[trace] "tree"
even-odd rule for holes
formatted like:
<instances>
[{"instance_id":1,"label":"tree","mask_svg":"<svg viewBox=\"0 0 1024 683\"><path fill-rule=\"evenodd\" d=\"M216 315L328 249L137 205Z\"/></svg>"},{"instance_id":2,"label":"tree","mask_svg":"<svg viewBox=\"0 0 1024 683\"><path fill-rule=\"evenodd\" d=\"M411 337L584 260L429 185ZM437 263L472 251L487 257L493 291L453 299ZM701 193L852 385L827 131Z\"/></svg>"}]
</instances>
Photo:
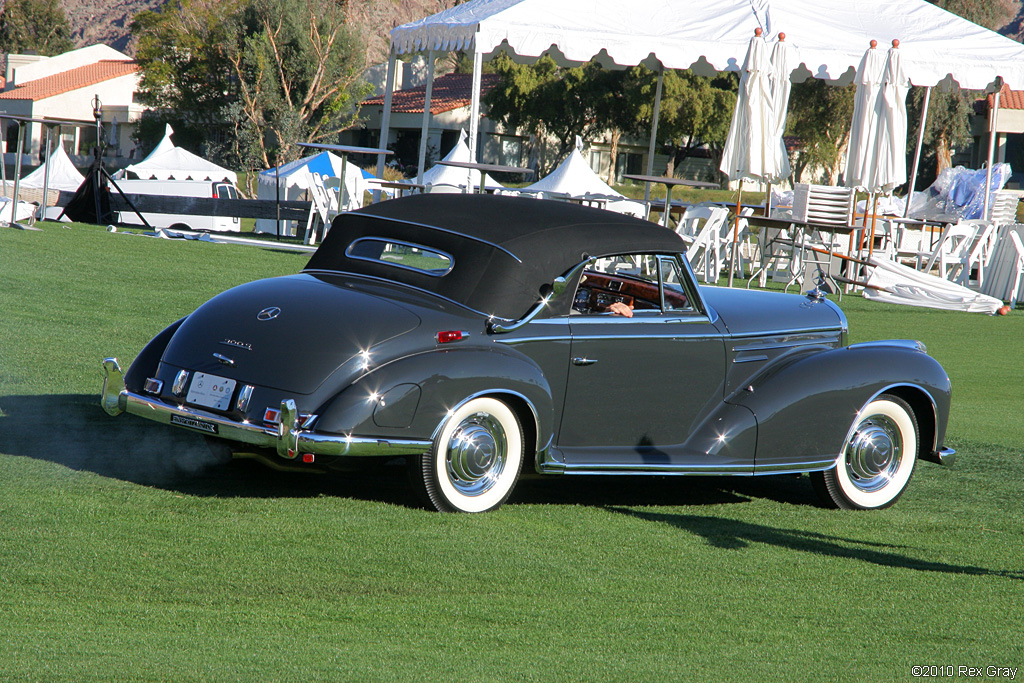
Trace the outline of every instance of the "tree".
<instances>
[{"instance_id":1,"label":"tree","mask_svg":"<svg viewBox=\"0 0 1024 683\"><path fill-rule=\"evenodd\" d=\"M669 156L668 175L672 175L675 168L699 148L705 148L710 152L714 169L719 167L736 103L737 80L734 74L721 74L712 78L698 76L689 71L666 72L664 84L664 93L659 126L659 141L668 148Z\"/></svg>"},{"instance_id":2,"label":"tree","mask_svg":"<svg viewBox=\"0 0 1024 683\"><path fill-rule=\"evenodd\" d=\"M8 0L0 3L0 53L21 53L33 51L41 55L51 56L75 49L70 37L71 31L66 15L57 0Z\"/></svg>"},{"instance_id":3,"label":"tree","mask_svg":"<svg viewBox=\"0 0 1024 683\"><path fill-rule=\"evenodd\" d=\"M491 60L491 67L500 77L500 81L484 98L490 118L501 123L508 130L518 130L539 139L551 134L558 142L559 148L555 157L561 157L571 149L578 134L584 141L591 140L600 129L597 123L595 88L592 76L597 65L560 69L551 57L545 55L532 65L515 64L504 52Z\"/></svg>"},{"instance_id":4,"label":"tree","mask_svg":"<svg viewBox=\"0 0 1024 683\"><path fill-rule=\"evenodd\" d=\"M803 172L809 167L819 167L824 170L826 183L833 184L838 182L848 145L854 105L855 86L835 86L818 79L809 79L803 83L793 84L786 129L800 140L800 146L795 155L793 166L793 178L800 183Z\"/></svg>"},{"instance_id":5,"label":"tree","mask_svg":"<svg viewBox=\"0 0 1024 683\"><path fill-rule=\"evenodd\" d=\"M148 102L183 117L209 146L217 143L217 131L224 140L217 146L233 164L246 169L262 168L300 156L295 142L334 142L340 132L357 122L358 104L370 89L360 78L364 62L362 45L346 24L345 3L339 0L227 0L172 0L162 11L140 13L131 29L139 39L138 60L143 68L142 87Z\"/></svg>"}]
</instances>

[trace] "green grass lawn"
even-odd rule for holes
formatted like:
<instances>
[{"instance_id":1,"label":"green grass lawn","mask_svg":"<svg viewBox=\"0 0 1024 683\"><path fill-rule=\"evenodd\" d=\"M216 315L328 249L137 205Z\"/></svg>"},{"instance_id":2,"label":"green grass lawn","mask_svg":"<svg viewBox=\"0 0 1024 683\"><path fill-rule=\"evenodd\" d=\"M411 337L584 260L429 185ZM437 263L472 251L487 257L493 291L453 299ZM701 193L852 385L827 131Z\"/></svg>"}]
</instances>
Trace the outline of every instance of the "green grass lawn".
<instances>
[{"instance_id":1,"label":"green grass lawn","mask_svg":"<svg viewBox=\"0 0 1024 683\"><path fill-rule=\"evenodd\" d=\"M524 478L506 506L487 515L446 515L419 510L399 473L382 470L322 478L273 472L249 461L226 462L198 436L127 416L108 418L97 405L103 356L129 361L155 333L211 296L247 280L299 271L308 257L282 250L114 235L96 227L43 225L43 232L0 231L0 681L912 681L912 665L1024 666L1021 613L1024 597L1024 515L1020 501L1024 469L1024 395L1020 365L1024 310L999 317L890 306L844 296L853 342L894 337L920 338L953 378L954 402L947 443L960 452L955 469L920 463L906 495L890 510L857 514L819 508L807 478ZM295 352L314 342L296 331Z\"/></svg>"}]
</instances>

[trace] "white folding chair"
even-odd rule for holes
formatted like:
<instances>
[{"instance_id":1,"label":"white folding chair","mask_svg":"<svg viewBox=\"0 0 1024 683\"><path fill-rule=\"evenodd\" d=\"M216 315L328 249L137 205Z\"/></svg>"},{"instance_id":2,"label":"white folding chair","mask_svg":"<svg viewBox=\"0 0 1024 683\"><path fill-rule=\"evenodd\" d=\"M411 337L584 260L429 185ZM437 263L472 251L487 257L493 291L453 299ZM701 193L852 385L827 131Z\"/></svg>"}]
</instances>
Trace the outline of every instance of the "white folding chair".
<instances>
[{"instance_id":1,"label":"white folding chair","mask_svg":"<svg viewBox=\"0 0 1024 683\"><path fill-rule=\"evenodd\" d=\"M939 276L944 279L953 280L959 277L962 271L970 266L968 261L975 237L979 229L978 221L963 221L958 223L947 226L924 267L924 272L930 272L937 262L939 270Z\"/></svg>"},{"instance_id":2,"label":"white folding chair","mask_svg":"<svg viewBox=\"0 0 1024 683\"><path fill-rule=\"evenodd\" d=\"M1014 269L1014 278L1008 303L1012 309L1020 298L1020 291L1022 280L1024 277L1024 244L1016 231L1010 231L1009 235L1016 254L1016 259Z\"/></svg>"},{"instance_id":3,"label":"white folding chair","mask_svg":"<svg viewBox=\"0 0 1024 683\"><path fill-rule=\"evenodd\" d=\"M728 223L728 212L725 208L710 206L692 206L685 211L676 229L687 244L686 256L695 272L707 283L717 282L720 273L719 242L723 224Z\"/></svg>"}]
</instances>

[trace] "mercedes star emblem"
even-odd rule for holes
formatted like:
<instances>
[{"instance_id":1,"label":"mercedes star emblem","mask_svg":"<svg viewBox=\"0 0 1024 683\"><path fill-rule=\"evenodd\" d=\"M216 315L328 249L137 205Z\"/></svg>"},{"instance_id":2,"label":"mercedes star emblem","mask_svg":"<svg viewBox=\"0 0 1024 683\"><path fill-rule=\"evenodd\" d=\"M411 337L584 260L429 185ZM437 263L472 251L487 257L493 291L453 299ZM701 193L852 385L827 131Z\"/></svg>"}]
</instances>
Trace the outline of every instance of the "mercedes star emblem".
<instances>
[{"instance_id":1,"label":"mercedes star emblem","mask_svg":"<svg viewBox=\"0 0 1024 683\"><path fill-rule=\"evenodd\" d=\"M266 308L260 311L257 316L258 320L264 321L271 320L279 316L281 312L280 308L275 306Z\"/></svg>"}]
</instances>

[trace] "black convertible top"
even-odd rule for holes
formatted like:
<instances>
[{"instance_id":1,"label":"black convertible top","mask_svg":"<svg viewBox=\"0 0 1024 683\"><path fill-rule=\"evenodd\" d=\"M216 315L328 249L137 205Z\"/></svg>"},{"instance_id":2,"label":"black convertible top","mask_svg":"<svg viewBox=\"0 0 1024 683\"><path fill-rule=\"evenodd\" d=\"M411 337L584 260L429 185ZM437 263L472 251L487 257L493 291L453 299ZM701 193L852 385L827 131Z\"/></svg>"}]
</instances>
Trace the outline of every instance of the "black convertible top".
<instances>
[{"instance_id":1,"label":"black convertible top","mask_svg":"<svg viewBox=\"0 0 1024 683\"><path fill-rule=\"evenodd\" d=\"M375 276L415 286L446 297L481 312L508 319L520 318L537 300L542 287L589 257L642 252L684 252L685 244L676 233L651 222L611 212L560 201L487 195L424 194L382 202L336 217L324 242L306 265L306 270L340 271ZM381 237L423 245L452 255L455 265L449 274L439 277L346 256L346 249L356 238Z\"/></svg>"}]
</instances>

